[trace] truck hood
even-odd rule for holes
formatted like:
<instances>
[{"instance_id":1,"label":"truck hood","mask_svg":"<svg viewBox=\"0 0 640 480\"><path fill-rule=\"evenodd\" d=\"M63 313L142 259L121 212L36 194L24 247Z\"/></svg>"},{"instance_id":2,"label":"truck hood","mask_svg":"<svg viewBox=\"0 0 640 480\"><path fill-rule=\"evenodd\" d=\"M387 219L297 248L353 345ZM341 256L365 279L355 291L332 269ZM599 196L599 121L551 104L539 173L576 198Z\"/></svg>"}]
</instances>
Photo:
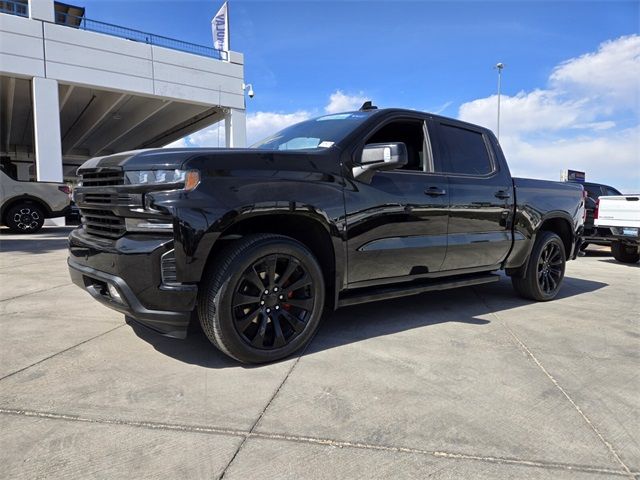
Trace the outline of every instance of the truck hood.
<instances>
[{"instance_id":1,"label":"truck hood","mask_svg":"<svg viewBox=\"0 0 640 480\"><path fill-rule=\"evenodd\" d=\"M109 168L121 168L127 170L166 169L172 169L181 168L185 161L192 157L200 150L209 151L218 149L178 149L167 148L165 149L149 149L128 151L106 156L92 158L84 163L79 169L79 171L90 169ZM219 149L221 151L229 150L231 149Z\"/></svg>"},{"instance_id":2,"label":"truck hood","mask_svg":"<svg viewBox=\"0 0 640 480\"><path fill-rule=\"evenodd\" d=\"M216 171L249 170L285 170L337 172L337 149L332 148L304 151L284 151L260 150L253 148L157 148L146 150L133 150L103 157L97 157L86 161L78 170L78 174L82 174L86 170L115 169L130 170L153 170L196 169L212 174Z\"/></svg>"},{"instance_id":3,"label":"truck hood","mask_svg":"<svg viewBox=\"0 0 640 480\"><path fill-rule=\"evenodd\" d=\"M238 161L243 161L242 167L249 168L261 165L262 167L269 166L273 168L273 164L278 161L292 161L309 160L314 157L319 158L327 155L328 149L310 152L290 151L279 151L252 149L226 148L189 148L183 149L161 148L159 149L136 150L100 157L96 157L86 161L78 170L78 174L85 170L120 168L124 170L151 170L191 168L201 168L205 166L209 168L227 168L231 166L238 168Z\"/></svg>"}]
</instances>

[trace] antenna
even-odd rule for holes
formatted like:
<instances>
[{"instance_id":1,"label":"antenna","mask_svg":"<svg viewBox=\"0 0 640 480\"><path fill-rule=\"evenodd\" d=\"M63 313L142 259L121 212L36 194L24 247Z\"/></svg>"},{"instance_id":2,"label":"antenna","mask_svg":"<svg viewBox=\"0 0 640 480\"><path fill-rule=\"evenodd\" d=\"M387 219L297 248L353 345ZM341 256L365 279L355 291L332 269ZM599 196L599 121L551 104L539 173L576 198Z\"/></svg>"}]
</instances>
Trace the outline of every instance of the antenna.
<instances>
[{"instance_id":1,"label":"antenna","mask_svg":"<svg viewBox=\"0 0 640 480\"><path fill-rule=\"evenodd\" d=\"M361 111L374 110L379 108L371 103L373 102L369 100L368 100L369 101L365 101L359 110Z\"/></svg>"}]
</instances>

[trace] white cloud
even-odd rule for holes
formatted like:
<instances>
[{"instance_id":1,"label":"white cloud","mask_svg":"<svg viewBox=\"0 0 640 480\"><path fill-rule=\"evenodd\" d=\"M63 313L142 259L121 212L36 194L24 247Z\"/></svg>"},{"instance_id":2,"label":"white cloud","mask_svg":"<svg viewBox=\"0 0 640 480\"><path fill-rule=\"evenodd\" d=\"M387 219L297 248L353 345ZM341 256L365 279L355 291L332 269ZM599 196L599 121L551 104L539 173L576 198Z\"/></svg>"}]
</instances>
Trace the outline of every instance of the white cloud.
<instances>
[{"instance_id":1,"label":"white cloud","mask_svg":"<svg viewBox=\"0 0 640 480\"><path fill-rule=\"evenodd\" d=\"M588 180L605 182L627 191L640 191L640 83L640 36L634 35L604 42L596 51L563 62L552 71L547 88L520 92L513 96L502 95L500 140L513 174L559 180L561 170L567 168L586 170ZM497 95L474 100L460 106L459 115L461 119L495 129L497 121Z\"/></svg>"},{"instance_id":2,"label":"white cloud","mask_svg":"<svg viewBox=\"0 0 640 480\"><path fill-rule=\"evenodd\" d=\"M181 138L172 142L171 143L164 146L163 148L185 148L189 146L187 143L185 138Z\"/></svg>"},{"instance_id":3,"label":"white cloud","mask_svg":"<svg viewBox=\"0 0 640 480\"><path fill-rule=\"evenodd\" d=\"M316 111L299 110L293 113L277 112L265 112L261 111L248 114L246 119L247 137L247 144L250 145L273 134L282 129L320 114ZM168 148L177 147L216 147L225 145L225 138L224 121L194 133L165 146ZM345 94L341 90L337 90L329 96L328 103L324 108L325 113L333 113L358 109L367 98L361 93L354 95Z\"/></svg>"},{"instance_id":4,"label":"white cloud","mask_svg":"<svg viewBox=\"0 0 640 480\"><path fill-rule=\"evenodd\" d=\"M346 94L340 90L337 90L330 95L329 102L324 109L327 114L358 110L367 99L362 92L354 95Z\"/></svg>"},{"instance_id":5,"label":"white cloud","mask_svg":"<svg viewBox=\"0 0 640 480\"><path fill-rule=\"evenodd\" d=\"M605 134L579 136L568 139L553 139L541 141L530 140L517 136L501 137L501 143L509 162L512 173L516 176L521 176L559 180L561 171L566 168L576 169L587 172L587 180L598 181L609 184L629 193L638 193L640 182L640 128L636 127L617 131L609 131Z\"/></svg>"},{"instance_id":6,"label":"white cloud","mask_svg":"<svg viewBox=\"0 0 640 480\"><path fill-rule=\"evenodd\" d=\"M427 110L437 115L441 114L442 113L449 107L454 103L451 101L447 101L441 105L434 108L430 110Z\"/></svg>"},{"instance_id":7,"label":"white cloud","mask_svg":"<svg viewBox=\"0 0 640 480\"><path fill-rule=\"evenodd\" d=\"M279 131L286 127L310 118L311 114L306 111L299 111L294 113L260 112L252 113L247 116L247 143L250 145Z\"/></svg>"},{"instance_id":8,"label":"white cloud","mask_svg":"<svg viewBox=\"0 0 640 480\"><path fill-rule=\"evenodd\" d=\"M562 63L555 68L550 78L551 83L555 89L566 91L579 92L585 95L616 102L620 106L634 106L637 110L640 97L639 83L640 79L640 35L631 35L602 43L597 52L588 53Z\"/></svg>"},{"instance_id":9,"label":"white cloud","mask_svg":"<svg viewBox=\"0 0 640 480\"><path fill-rule=\"evenodd\" d=\"M529 93L520 92L514 96L501 95L501 127L503 135L527 132L538 131L542 128L549 130L558 130L572 127L578 122L590 122L594 117L594 113L588 110L585 99L562 99L557 92L550 90L535 90ZM492 96L465 103L459 108L459 116L466 121L486 126L495 129L497 122L497 94Z\"/></svg>"},{"instance_id":10,"label":"white cloud","mask_svg":"<svg viewBox=\"0 0 640 480\"><path fill-rule=\"evenodd\" d=\"M310 113L305 111L299 111L292 113L264 112L257 112L248 114L246 119L247 137L247 144L250 145L288 126L305 120L310 118ZM225 147L225 133L224 122L222 121L167 145L164 148L212 147Z\"/></svg>"}]
</instances>

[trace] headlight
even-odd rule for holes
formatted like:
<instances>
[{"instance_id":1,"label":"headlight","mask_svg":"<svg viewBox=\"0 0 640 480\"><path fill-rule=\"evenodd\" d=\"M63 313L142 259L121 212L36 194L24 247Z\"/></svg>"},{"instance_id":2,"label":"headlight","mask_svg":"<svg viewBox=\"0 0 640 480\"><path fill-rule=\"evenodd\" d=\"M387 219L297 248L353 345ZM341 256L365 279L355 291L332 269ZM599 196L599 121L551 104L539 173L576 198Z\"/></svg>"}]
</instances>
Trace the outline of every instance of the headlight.
<instances>
[{"instance_id":1,"label":"headlight","mask_svg":"<svg viewBox=\"0 0 640 480\"><path fill-rule=\"evenodd\" d=\"M126 230L129 232L148 232L152 231L157 232L173 232L173 223L169 220L164 219L142 218L126 218L125 221Z\"/></svg>"},{"instance_id":2,"label":"headlight","mask_svg":"<svg viewBox=\"0 0 640 480\"><path fill-rule=\"evenodd\" d=\"M148 185L167 184L184 183L185 190L193 190L198 184L200 179L198 170L177 170L151 170L129 171L125 171L125 183L132 185Z\"/></svg>"}]
</instances>

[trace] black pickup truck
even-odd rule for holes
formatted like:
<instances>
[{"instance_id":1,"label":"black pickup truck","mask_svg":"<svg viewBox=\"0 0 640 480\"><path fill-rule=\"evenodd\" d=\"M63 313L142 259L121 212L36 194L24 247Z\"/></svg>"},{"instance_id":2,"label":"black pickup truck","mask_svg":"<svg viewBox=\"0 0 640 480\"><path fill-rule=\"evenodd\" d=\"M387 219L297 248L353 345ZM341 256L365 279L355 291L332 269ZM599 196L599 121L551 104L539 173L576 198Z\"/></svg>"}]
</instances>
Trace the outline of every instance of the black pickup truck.
<instances>
[{"instance_id":1,"label":"black pickup truck","mask_svg":"<svg viewBox=\"0 0 640 480\"><path fill-rule=\"evenodd\" d=\"M204 331L214 345L240 362L257 363L284 358L305 345L318 327L321 314L342 306L499 280L498 270L505 270L519 295L539 301L553 300L562 284L566 260L576 257L584 215L582 186L512 177L497 140L489 130L459 121L411 110L363 108L359 111L324 116L291 126L248 149L159 149L127 152L89 160L78 171L81 182L74 195L82 216L82 226L71 232L69 266L73 281L102 303L165 335L183 338L192 317L198 317Z\"/></svg>"}]
</instances>

